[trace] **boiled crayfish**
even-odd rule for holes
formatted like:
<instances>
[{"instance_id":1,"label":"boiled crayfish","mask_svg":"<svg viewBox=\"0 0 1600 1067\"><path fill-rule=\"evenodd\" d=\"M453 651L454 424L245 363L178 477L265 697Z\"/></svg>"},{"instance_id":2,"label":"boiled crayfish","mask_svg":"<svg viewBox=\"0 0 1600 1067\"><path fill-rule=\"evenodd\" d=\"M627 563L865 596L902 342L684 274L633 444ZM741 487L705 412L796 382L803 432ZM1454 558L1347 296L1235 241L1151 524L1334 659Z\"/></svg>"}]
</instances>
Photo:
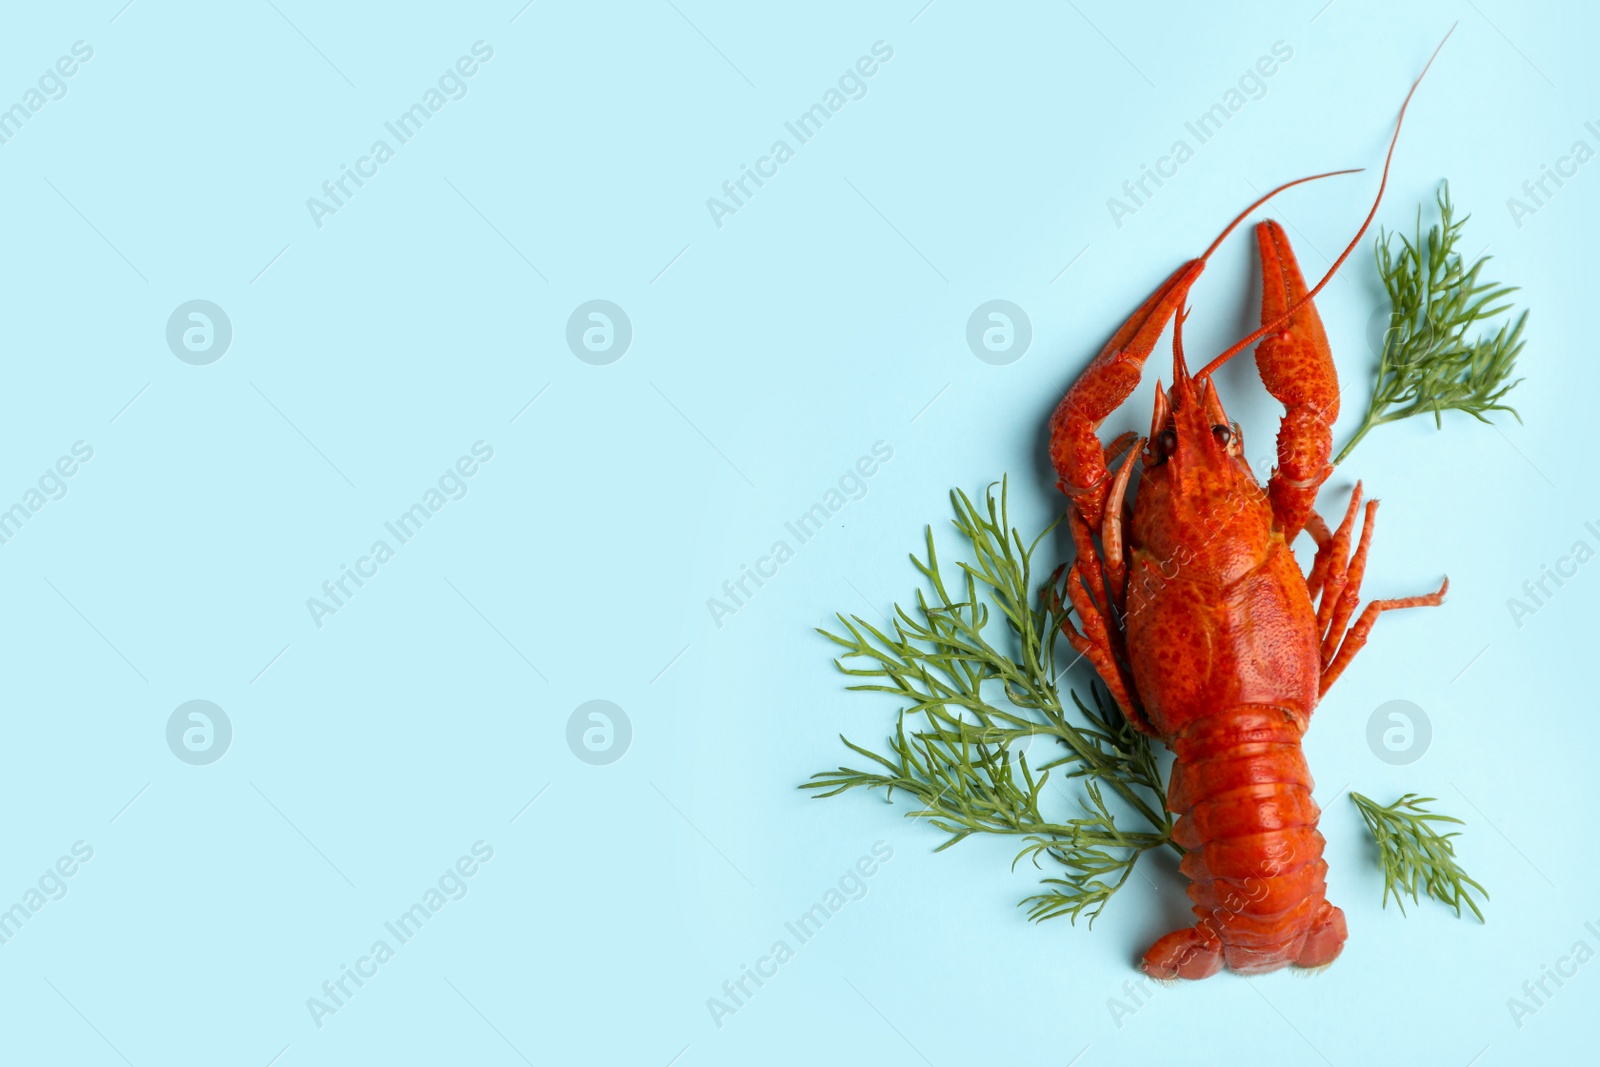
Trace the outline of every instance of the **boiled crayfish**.
<instances>
[{"instance_id":1,"label":"boiled crayfish","mask_svg":"<svg viewBox=\"0 0 1600 1067\"><path fill-rule=\"evenodd\" d=\"M1240 214L1204 254L1176 270L1114 335L1062 399L1051 420L1049 447L1078 554L1065 583L1078 623L1062 622L1068 641L1091 662L1134 728L1169 745L1176 756L1167 795L1197 923L1159 938L1143 957L1143 969L1155 978L1205 978L1225 967L1245 974L1329 964L1342 949L1347 933L1344 914L1325 897L1324 845L1301 741L1315 706L1363 645L1381 612L1441 603L1448 581L1432 594L1370 602L1347 630L1357 604L1378 502L1369 500L1354 553L1350 542L1363 495L1359 482L1335 531L1313 510L1318 490L1331 473L1331 429L1339 410L1338 376L1313 299L1357 244L1377 210L1400 129L1397 123L1378 194L1365 224L1319 284L1308 291L1283 228L1271 220L1255 227L1264 278L1260 328L1191 375L1181 345L1187 295L1214 248L1255 208L1298 179L1270 192ZM1255 360L1266 389L1287 408L1277 438L1277 465L1263 491L1244 458L1239 430L1223 410L1211 375L1227 359L1256 341ZM1096 434L1102 422L1130 396L1161 333L1174 318L1172 385L1157 388L1149 436L1135 444L1131 431L1104 447ZM1318 545L1309 574L1302 574L1290 548L1304 529ZM1113 476L1110 467L1132 445L1143 473L1135 495L1129 491L1133 452Z\"/></svg>"}]
</instances>

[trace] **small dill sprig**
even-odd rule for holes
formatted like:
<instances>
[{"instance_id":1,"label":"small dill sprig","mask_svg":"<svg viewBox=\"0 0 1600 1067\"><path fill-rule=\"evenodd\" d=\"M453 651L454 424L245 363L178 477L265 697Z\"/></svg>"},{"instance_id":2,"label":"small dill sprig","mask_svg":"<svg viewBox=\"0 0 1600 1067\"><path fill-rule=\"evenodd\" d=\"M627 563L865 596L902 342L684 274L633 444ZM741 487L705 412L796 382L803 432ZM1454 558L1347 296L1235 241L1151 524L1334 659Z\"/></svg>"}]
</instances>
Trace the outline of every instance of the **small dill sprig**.
<instances>
[{"instance_id":1,"label":"small dill sprig","mask_svg":"<svg viewBox=\"0 0 1600 1067\"><path fill-rule=\"evenodd\" d=\"M1461 917L1463 904L1483 923L1483 914L1471 895L1474 889L1487 901L1487 891L1460 868L1451 839L1460 835L1456 832L1441 834L1431 824L1440 822L1462 825L1461 820L1427 810L1425 805L1435 803L1434 798L1407 793L1385 808L1360 793L1350 793L1377 845L1385 880L1383 903L1386 908L1391 892L1404 915L1403 892L1420 902L1419 891L1454 908L1456 915Z\"/></svg>"},{"instance_id":2,"label":"small dill sprig","mask_svg":"<svg viewBox=\"0 0 1600 1067\"><path fill-rule=\"evenodd\" d=\"M837 616L843 632L818 631L845 650L834 662L845 675L865 680L850 690L891 694L906 701L883 754L840 738L870 764L867 770L844 767L816 774L803 787L824 798L859 788L906 792L917 804L906 816L926 820L948 836L939 852L978 832L1019 837L1023 845L1013 862L1055 860L1058 876L1041 879L1044 890L1022 901L1034 921L1063 916L1093 920L1128 879L1143 852L1164 846L1183 852L1171 839L1172 821L1154 751L1097 685L1091 688L1092 707L1071 691L1071 707L1064 706L1056 686L1056 646L1066 606L1058 571L1035 596L1031 559L1054 523L1030 543L1009 525L1004 479L997 502L992 484L981 508L961 491L952 492L953 524L970 548L971 562L961 561L950 585L936 553L932 527L926 531L926 560L910 557L926 583L910 611L896 604L891 633L857 616ZM1042 809L1052 772L1082 785L1074 794L1082 815L1055 818Z\"/></svg>"},{"instance_id":3,"label":"small dill sprig","mask_svg":"<svg viewBox=\"0 0 1600 1067\"><path fill-rule=\"evenodd\" d=\"M1467 267L1457 247L1469 215L1456 219L1446 181L1436 196L1441 220L1423 235L1419 205L1415 242L1400 234L1380 233L1375 248L1378 270L1391 302L1389 326L1385 333L1376 384L1361 426L1334 460L1341 463L1373 427L1430 411L1441 428L1443 411L1463 411L1486 423L1488 412L1508 411L1521 422L1517 412L1502 401L1521 379L1511 379L1516 359L1524 346L1522 335L1528 312L1501 323L1496 332L1468 339L1467 331L1512 309L1503 300L1517 289L1482 280L1480 273L1491 257L1481 257ZM1400 242L1398 253L1391 247L1395 238Z\"/></svg>"}]
</instances>

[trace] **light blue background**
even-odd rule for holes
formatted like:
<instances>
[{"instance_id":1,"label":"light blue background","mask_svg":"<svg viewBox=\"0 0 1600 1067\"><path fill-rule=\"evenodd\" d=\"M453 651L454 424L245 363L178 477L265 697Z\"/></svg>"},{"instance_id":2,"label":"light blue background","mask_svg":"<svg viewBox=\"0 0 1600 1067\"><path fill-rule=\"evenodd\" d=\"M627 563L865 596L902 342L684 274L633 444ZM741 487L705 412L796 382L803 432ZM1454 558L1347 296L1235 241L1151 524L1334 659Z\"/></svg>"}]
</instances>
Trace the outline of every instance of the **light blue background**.
<instances>
[{"instance_id":1,"label":"light blue background","mask_svg":"<svg viewBox=\"0 0 1600 1067\"><path fill-rule=\"evenodd\" d=\"M1518 628L1505 603L1600 523L1594 469L1593 240L1600 217L1600 163L1591 163L1518 227L1505 204L1599 120L1593 15L1578 5L1345 1L1216 5L715 4L470 3L435 11L261 0L222 5L111 1L12 7L0 43L0 101L16 100L79 39L95 56L0 151L7 220L0 284L5 362L0 497L9 506L79 439L95 456L0 552L7 660L0 901L15 901L79 839L95 856L0 952L4 1060L101 1064L1033 1062L1521 1063L1590 1058L1600 964L1589 964L1519 1029L1505 1003L1600 923L1593 847L1595 562ZM1059 507L1043 460L1042 428L1056 396L1145 294L1261 189L1308 172L1379 164L1401 96L1442 34L1461 20L1410 112L1380 222L1405 227L1442 177L1532 316L1516 421L1401 424L1373 434L1329 483L1322 506L1337 509L1357 476L1385 502L1365 587L1375 597L1453 586L1444 609L1390 616L1321 708L1307 743L1328 840L1330 897L1349 914L1349 947L1330 971L1164 988L1119 1028L1109 1009L1148 942L1186 918L1172 866L1146 867L1095 926L1030 925L1014 904L1035 885L1004 843L975 840L935 857L936 833L865 795L816 803L795 786L843 757L837 734L878 742L894 706L845 693L813 626L909 597L922 525L947 517L946 491L1012 475L1014 518L1034 530ZM1413 789L1466 819L1463 860L1493 893L1484 927L1436 906L1380 909L1380 875L1344 786L1386 800ZM854 502L719 629L705 604L880 439L895 452ZM315 627L305 604L480 439L495 458L335 616ZM881 839L894 859L735 1016L715 1026L705 1003ZM305 1004L480 839L495 858L320 1030ZM714 225L705 202L881 39L894 58L734 216ZM305 204L480 39L494 58L320 230ZM1137 214L1116 226L1105 204L1280 40L1294 56ZM1366 326L1380 298L1367 241L1319 302L1348 392L1339 440L1357 424L1372 365ZM1312 273L1351 236L1376 187L1373 171L1292 190L1274 207ZM1215 352L1250 328L1258 298L1252 243L1243 232L1220 251L1194 294L1190 350ZM1432 718L1432 749L1406 768L1379 762L1364 740L1369 713L1390 698L1416 701ZM210 767L180 763L164 741L168 715L191 698L216 701L234 725L232 748ZM564 740L569 714L591 698L616 701L633 722L631 750L609 767L580 763ZM1021 304L1035 332L1025 359L991 367L966 348L966 317L995 297ZM235 337L219 363L191 367L166 348L167 316L197 297L225 308ZM582 363L563 339L572 309L598 297L627 310L635 339L613 366ZM1269 452L1277 411L1244 358L1218 376L1253 456ZM1163 347L1144 385L1107 431L1144 426Z\"/></svg>"}]
</instances>

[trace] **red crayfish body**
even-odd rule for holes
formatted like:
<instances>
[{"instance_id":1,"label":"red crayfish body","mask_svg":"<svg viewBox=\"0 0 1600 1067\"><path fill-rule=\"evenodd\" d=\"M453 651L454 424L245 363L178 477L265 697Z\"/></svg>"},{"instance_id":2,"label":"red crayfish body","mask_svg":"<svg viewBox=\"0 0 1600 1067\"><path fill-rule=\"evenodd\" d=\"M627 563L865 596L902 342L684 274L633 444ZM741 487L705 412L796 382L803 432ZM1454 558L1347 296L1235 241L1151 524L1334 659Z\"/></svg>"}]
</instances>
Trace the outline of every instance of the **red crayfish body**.
<instances>
[{"instance_id":1,"label":"red crayfish body","mask_svg":"<svg viewBox=\"0 0 1600 1067\"><path fill-rule=\"evenodd\" d=\"M1146 969L1160 976L1205 977L1222 967L1249 974L1288 965L1315 966L1331 961L1346 939L1343 915L1324 899L1326 865L1310 776L1300 743L1316 703L1323 669L1309 587L1275 519L1270 502L1239 453L1238 432L1227 422L1207 382L1202 402L1181 386L1169 428L1155 428L1130 523L1123 623L1131 692L1139 693L1146 723L1176 754L1167 806L1179 816L1173 836L1188 851L1181 865L1199 923L1165 936L1146 956Z\"/></svg>"},{"instance_id":2,"label":"red crayfish body","mask_svg":"<svg viewBox=\"0 0 1600 1067\"><path fill-rule=\"evenodd\" d=\"M1094 666L1133 727L1168 744L1176 756L1167 797L1197 923L1159 938L1142 959L1145 972L1159 978L1205 978L1225 967L1244 974L1328 964L1347 939L1344 915L1325 898L1324 845L1301 741L1318 701L1361 648L1382 611L1440 603L1444 593L1369 602L1353 625L1377 504L1368 500L1358 544L1350 544L1362 498L1359 482L1336 531L1313 510L1317 493L1327 476L1340 395L1331 351L1312 299L1359 241L1366 224L1318 285L1308 291L1283 229L1269 220L1255 228L1264 277L1261 328L1191 376L1181 348L1185 302L1211 251L1251 211L1293 181L1247 207L1202 256L1179 267L1112 338L1065 395L1051 420L1050 455L1070 504L1068 519L1078 554L1065 583L1078 623L1062 622L1068 641ZM1277 463L1264 490L1243 457L1239 432L1222 408L1211 375L1222 362L1257 340L1255 359L1265 386L1286 408L1277 441ZM1172 389L1157 389L1150 433L1112 476L1110 467L1129 448L1133 433L1102 446L1099 425L1133 393L1146 360L1169 321L1174 323ZM1290 547L1304 529L1318 547L1310 572L1303 573ZM1135 463L1142 469L1136 493L1129 493Z\"/></svg>"}]
</instances>

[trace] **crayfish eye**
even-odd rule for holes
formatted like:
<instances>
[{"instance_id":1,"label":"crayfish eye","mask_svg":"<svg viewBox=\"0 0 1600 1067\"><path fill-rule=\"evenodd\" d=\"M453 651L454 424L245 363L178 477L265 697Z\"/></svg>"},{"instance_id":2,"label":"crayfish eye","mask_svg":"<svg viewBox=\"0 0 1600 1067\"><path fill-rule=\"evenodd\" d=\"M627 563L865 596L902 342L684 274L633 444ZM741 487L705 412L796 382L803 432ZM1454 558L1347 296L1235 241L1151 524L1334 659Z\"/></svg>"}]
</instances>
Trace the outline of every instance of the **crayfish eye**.
<instances>
[{"instance_id":1,"label":"crayfish eye","mask_svg":"<svg viewBox=\"0 0 1600 1067\"><path fill-rule=\"evenodd\" d=\"M1164 461L1172 456L1176 452L1177 435L1174 429L1165 429L1156 438L1156 449L1158 460Z\"/></svg>"},{"instance_id":2,"label":"crayfish eye","mask_svg":"<svg viewBox=\"0 0 1600 1067\"><path fill-rule=\"evenodd\" d=\"M1217 425L1212 428L1213 434L1219 444L1226 447L1231 443L1234 437L1234 432L1231 427L1224 425Z\"/></svg>"}]
</instances>

